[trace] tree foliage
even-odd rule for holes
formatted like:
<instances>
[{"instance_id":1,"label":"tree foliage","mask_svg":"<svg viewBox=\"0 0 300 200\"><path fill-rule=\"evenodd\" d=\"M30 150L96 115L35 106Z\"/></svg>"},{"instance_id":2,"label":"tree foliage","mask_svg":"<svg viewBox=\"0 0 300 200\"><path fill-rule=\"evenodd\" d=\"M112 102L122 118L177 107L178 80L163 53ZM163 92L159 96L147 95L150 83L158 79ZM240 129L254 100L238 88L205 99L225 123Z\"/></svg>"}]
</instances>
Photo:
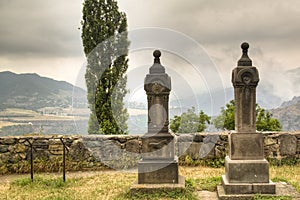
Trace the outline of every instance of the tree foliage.
<instances>
[{"instance_id":1,"label":"tree foliage","mask_svg":"<svg viewBox=\"0 0 300 200\"><path fill-rule=\"evenodd\" d=\"M256 107L256 129L259 131L279 131L282 129L282 125L280 123L276 118L272 118L272 114L268 111L262 108L257 104ZM221 107L221 114L214 120L214 124L217 129L226 130L234 130L235 128L235 117L234 110L235 106L234 104L234 100L231 100L227 105L226 103L226 108Z\"/></svg>"},{"instance_id":2,"label":"tree foliage","mask_svg":"<svg viewBox=\"0 0 300 200\"><path fill-rule=\"evenodd\" d=\"M266 110L257 105L256 112L256 126L258 131L278 131L282 130L282 126L280 122L275 118L272 118L272 114L268 111L264 111Z\"/></svg>"},{"instance_id":3,"label":"tree foliage","mask_svg":"<svg viewBox=\"0 0 300 200\"><path fill-rule=\"evenodd\" d=\"M188 111L181 114L183 115L179 116L175 116L173 117L175 118L171 119L170 128L174 133L191 133L200 132L204 131L206 127L206 123L210 124L210 117L207 115L201 110L198 115L195 113L195 109L193 106L192 108L187 110Z\"/></svg>"},{"instance_id":4,"label":"tree foliage","mask_svg":"<svg viewBox=\"0 0 300 200\"><path fill-rule=\"evenodd\" d=\"M221 109L221 114L213 121L214 125L217 129L225 130L233 130L235 129L235 125L234 104L234 100L231 100L230 102L226 104L226 110L223 106Z\"/></svg>"},{"instance_id":5,"label":"tree foliage","mask_svg":"<svg viewBox=\"0 0 300 200\"><path fill-rule=\"evenodd\" d=\"M127 92L126 87L127 78L125 74L128 67L128 59L127 59L129 43L127 39L127 22L126 15L118 10L118 6L116 0L85 0L83 9L82 32L82 38L84 50L87 60L87 67L85 76L88 93L88 101L91 111L88 130L89 134L123 134L127 133L127 126L126 122L128 118L127 110L124 108L123 99Z\"/></svg>"}]
</instances>

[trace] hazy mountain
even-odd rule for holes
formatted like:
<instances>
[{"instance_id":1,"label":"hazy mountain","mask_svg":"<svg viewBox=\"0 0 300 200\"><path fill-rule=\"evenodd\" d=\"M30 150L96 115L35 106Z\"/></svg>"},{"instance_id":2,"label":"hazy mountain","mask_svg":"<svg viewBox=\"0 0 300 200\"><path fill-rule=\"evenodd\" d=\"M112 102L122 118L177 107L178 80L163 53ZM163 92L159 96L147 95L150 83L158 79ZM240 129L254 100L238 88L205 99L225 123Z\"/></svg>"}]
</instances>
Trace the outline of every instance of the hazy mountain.
<instances>
[{"instance_id":1,"label":"hazy mountain","mask_svg":"<svg viewBox=\"0 0 300 200\"><path fill-rule=\"evenodd\" d=\"M286 72L287 74L288 75L292 77L293 77L293 82L298 83L300 83L300 67L297 68L289 70Z\"/></svg>"},{"instance_id":2,"label":"hazy mountain","mask_svg":"<svg viewBox=\"0 0 300 200\"><path fill-rule=\"evenodd\" d=\"M207 113L211 115L218 115L220 111L220 108L226 106L224 105L234 98L234 91L233 87L229 87L217 90L213 90L208 92L202 93L195 91L196 94L190 94L186 92L186 95L177 96L179 99L175 101L171 99L170 105L179 109L176 110L184 111L189 108L193 106L199 109L203 110ZM283 100L287 98L278 94L274 92L274 86L269 83L261 81L258 85L256 98L258 103L262 108L269 109L273 109L277 108L286 104L294 104L293 101L283 103ZM293 94L298 96L300 93L300 67L294 69L284 72L285 76L291 84L285 86L284 90L285 89L291 90ZM188 91L188 88L181 90Z\"/></svg>"},{"instance_id":3,"label":"hazy mountain","mask_svg":"<svg viewBox=\"0 0 300 200\"><path fill-rule=\"evenodd\" d=\"M75 87L71 84L64 81L58 81L48 78L39 76L38 74L17 74L8 71L0 72L0 104L2 108L9 107L13 107L29 109L36 110L40 108L47 107L60 107L64 108L67 107L72 106L72 100L75 96L77 100L77 103L79 98L81 101L74 106L80 107L80 104L85 104L86 100L86 93L82 88Z\"/></svg>"},{"instance_id":4,"label":"hazy mountain","mask_svg":"<svg viewBox=\"0 0 300 200\"><path fill-rule=\"evenodd\" d=\"M300 130L300 96L296 97L295 96L292 100L282 103L282 104L279 108L270 110L274 117L278 119L281 123L283 126L283 130L292 131L296 130Z\"/></svg>"},{"instance_id":5,"label":"hazy mountain","mask_svg":"<svg viewBox=\"0 0 300 200\"><path fill-rule=\"evenodd\" d=\"M234 91L233 87L231 88L226 88L222 90L216 90L209 92L211 93L196 94L193 96L186 96L176 101L171 101L170 103L171 107L181 106L180 107L181 110L185 111L193 106L202 110L210 115L217 115L220 113L221 107L225 107L225 106L230 100L234 99ZM279 107L282 102L281 98L275 95L269 90L265 87L257 87L257 103L262 107L266 109L270 109L274 108ZM180 113L176 113L177 116Z\"/></svg>"},{"instance_id":6,"label":"hazy mountain","mask_svg":"<svg viewBox=\"0 0 300 200\"><path fill-rule=\"evenodd\" d=\"M293 93L300 94L300 86L299 88L300 82L300 67L290 70L289 69L286 73L287 78L291 81L292 84L291 89L295 92Z\"/></svg>"},{"instance_id":7,"label":"hazy mountain","mask_svg":"<svg viewBox=\"0 0 300 200\"><path fill-rule=\"evenodd\" d=\"M297 96L293 97L293 99L289 101L283 102L279 108L283 108L295 105L300 103L300 96L296 97Z\"/></svg>"}]
</instances>

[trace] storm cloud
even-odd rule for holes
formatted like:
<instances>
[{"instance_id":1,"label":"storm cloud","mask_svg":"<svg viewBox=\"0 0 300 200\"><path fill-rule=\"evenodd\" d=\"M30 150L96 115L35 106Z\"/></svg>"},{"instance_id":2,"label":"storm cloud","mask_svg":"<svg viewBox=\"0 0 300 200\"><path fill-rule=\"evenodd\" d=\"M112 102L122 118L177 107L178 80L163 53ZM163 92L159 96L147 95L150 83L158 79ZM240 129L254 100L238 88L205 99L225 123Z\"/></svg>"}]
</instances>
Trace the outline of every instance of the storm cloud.
<instances>
[{"instance_id":1,"label":"storm cloud","mask_svg":"<svg viewBox=\"0 0 300 200\"><path fill-rule=\"evenodd\" d=\"M250 1L232 0L221 1L217 0L131 0L119 0L118 3L121 11L126 12L130 30L146 27L157 27L171 29L182 33L193 39L201 45L219 68L224 80L225 85L230 85L231 70L235 67L237 61L241 55L240 43L247 40L250 44L249 53L254 65L258 67L261 74L262 82L266 87L272 85L272 90L279 95L289 98L297 94L286 88L291 88L289 80L285 79L284 72L291 69L299 67L298 60L300 53L300 22L300 1L296 0L254 0ZM82 16L82 4L84 0L0 0L0 70L11 70L17 72L34 72L60 80L66 80L73 83L85 59L82 48L80 24ZM135 61L130 59L130 64L134 65Z\"/></svg>"},{"instance_id":2,"label":"storm cloud","mask_svg":"<svg viewBox=\"0 0 300 200\"><path fill-rule=\"evenodd\" d=\"M240 58L241 54L240 44L244 41L250 42L249 54L254 64L260 70L262 87L271 88L273 93L280 96L285 100L300 94L291 89L291 82L287 78L285 74L286 70L299 67L298 61L300 39L299 35L300 31L300 2L296 0L281 1L279 0L267 0L263 1L257 0L250 1L230 0L225 1L211 0L167 0L161 1L157 0L147 1L133 0L129 2L121 1L119 3L128 16L130 28L137 28L141 26L160 27L172 29L183 33L194 39L205 48L207 52L216 64L223 75L224 82L226 86L230 86L231 71L236 65L237 60Z\"/></svg>"},{"instance_id":3,"label":"storm cloud","mask_svg":"<svg viewBox=\"0 0 300 200\"><path fill-rule=\"evenodd\" d=\"M81 16L81 5L79 1L67 0L60 1L56 0L42 0L30 0L26 1L20 0L2 0L0 4L0 51L1 57L5 56L6 57L56 57L81 56L81 52L80 29L79 31Z\"/></svg>"}]
</instances>

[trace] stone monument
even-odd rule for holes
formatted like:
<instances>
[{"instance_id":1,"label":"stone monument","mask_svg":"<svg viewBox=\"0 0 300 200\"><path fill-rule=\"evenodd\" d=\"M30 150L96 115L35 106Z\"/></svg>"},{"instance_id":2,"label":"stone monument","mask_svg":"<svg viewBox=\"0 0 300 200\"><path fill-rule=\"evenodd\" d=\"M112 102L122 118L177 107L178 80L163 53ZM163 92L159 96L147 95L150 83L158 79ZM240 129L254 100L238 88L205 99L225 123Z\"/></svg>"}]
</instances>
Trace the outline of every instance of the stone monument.
<instances>
[{"instance_id":1,"label":"stone monument","mask_svg":"<svg viewBox=\"0 0 300 200\"><path fill-rule=\"evenodd\" d=\"M229 138L229 154L225 159L225 175L222 176L222 187L218 187L218 193L220 198L222 192L227 195L236 194L275 194L275 184L269 180L269 163L264 157L263 137L262 133L256 131L256 90L259 80L258 70L252 65L252 61L248 56L248 52L249 44L244 42L241 46L243 53L241 58L238 62L238 66L232 71L232 83L234 88L235 116L235 131L230 133Z\"/></svg>"},{"instance_id":2,"label":"stone monument","mask_svg":"<svg viewBox=\"0 0 300 200\"><path fill-rule=\"evenodd\" d=\"M169 132L169 110L168 106L169 102L169 96L171 89L171 79L165 71L165 68L161 65L160 60L161 53L159 50L155 50L153 54L154 58L154 64L150 67L149 74L147 74L144 83L144 90L146 91L148 104L148 132L142 136L142 158L138 164L138 182L131 187L131 193L140 192L158 189L171 190L175 188L184 188L185 182L183 177L179 176L178 167L178 159L175 155L175 138L173 134Z\"/></svg>"}]
</instances>

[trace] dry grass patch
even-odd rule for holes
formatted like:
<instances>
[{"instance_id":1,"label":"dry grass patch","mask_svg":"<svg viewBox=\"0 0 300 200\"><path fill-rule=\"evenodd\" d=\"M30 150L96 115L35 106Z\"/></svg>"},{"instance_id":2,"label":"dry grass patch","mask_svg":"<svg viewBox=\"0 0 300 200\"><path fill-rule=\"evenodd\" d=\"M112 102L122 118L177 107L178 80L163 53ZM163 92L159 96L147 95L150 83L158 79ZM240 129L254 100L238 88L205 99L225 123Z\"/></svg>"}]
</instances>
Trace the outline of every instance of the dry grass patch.
<instances>
[{"instance_id":1,"label":"dry grass patch","mask_svg":"<svg viewBox=\"0 0 300 200\"><path fill-rule=\"evenodd\" d=\"M221 175L225 173L224 168L212 168L198 166L200 167L180 167L180 173L186 177L187 190L184 192L178 192L160 193L149 195L142 194L137 196L131 197L130 194L130 187L137 179L137 173L125 173L113 171L103 171L87 173L73 173L67 174L67 182L63 183L61 176L47 175L36 176L33 184L29 178L20 178L10 183L0 183L0 199L20 199L25 200L34 199L51 200L49 199L57 200L61 199L68 200L74 199L81 200L97 199L101 200L108 199L124 200L135 199L161 199L165 200L170 199L197 199L196 192L200 190L204 190L215 191L217 185L221 183ZM292 184L300 191L300 165L295 166L285 166L277 167L271 166L270 169L271 178L276 181L285 180Z\"/></svg>"},{"instance_id":2,"label":"dry grass patch","mask_svg":"<svg viewBox=\"0 0 300 200\"><path fill-rule=\"evenodd\" d=\"M287 182L293 185L298 192L300 193L300 165L298 164L299 165L289 166L284 166L278 167L274 166L270 166L270 176L272 180L276 182L278 181L282 181Z\"/></svg>"},{"instance_id":3,"label":"dry grass patch","mask_svg":"<svg viewBox=\"0 0 300 200\"><path fill-rule=\"evenodd\" d=\"M136 178L136 174L130 174L114 172L109 173L103 172L99 172L98 174L91 177L69 178L68 177L67 182L63 182L61 177L47 176L36 176L33 183L29 177L25 178L18 179L14 181L9 184L5 184L0 186L0 199L22 199L26 200L33 199L63 199L67 200L80 199L116 199L116 196L127 192L128 189L137 177Z\"/></svg>"},{"instance_id":4,"label":"dry grass patch","mask_svg":"<svg viewBox=\"0 0 300 200\"><path fill-rule=\"evenodd\" d=\"M202 167L204 166L192 167L182 167L181 165L180 170L180 174L181 174L187 178L201 179L205 179L207 178L220 176L224 174L225 172L225 171L224 167L220 168Z\"/></svg>"}]
</instances>

